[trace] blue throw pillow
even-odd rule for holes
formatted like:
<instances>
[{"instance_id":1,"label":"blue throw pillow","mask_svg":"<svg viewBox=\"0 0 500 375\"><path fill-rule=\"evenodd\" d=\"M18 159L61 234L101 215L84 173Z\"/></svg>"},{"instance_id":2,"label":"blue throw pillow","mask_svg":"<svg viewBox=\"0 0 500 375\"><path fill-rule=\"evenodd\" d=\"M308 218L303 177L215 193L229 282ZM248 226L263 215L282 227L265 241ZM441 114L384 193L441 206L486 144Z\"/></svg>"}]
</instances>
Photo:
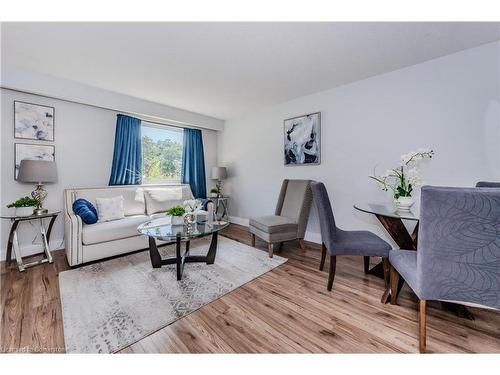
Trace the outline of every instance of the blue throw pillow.
<instances>
[{"instance_id":1,"label":"blue throw pillow","mask_svg":"<svg viewBox=\"0 0 500 375\"><path fill-rule=\"evenodd\" d=\"M81 217L82 221L87 224L93 224L98 221L98 217L96 208L88 201L84 199L78 199L73 203L72 207L75 214Z\"/></svg>"}]
</instances>

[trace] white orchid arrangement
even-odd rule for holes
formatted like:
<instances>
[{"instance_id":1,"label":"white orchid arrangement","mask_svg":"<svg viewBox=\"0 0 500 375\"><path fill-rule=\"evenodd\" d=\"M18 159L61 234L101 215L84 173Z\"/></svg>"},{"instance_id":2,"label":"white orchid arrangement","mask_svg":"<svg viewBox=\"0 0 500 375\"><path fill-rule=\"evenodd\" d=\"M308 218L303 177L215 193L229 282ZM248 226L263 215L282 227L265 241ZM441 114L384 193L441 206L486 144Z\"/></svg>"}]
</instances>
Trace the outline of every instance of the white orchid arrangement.
<instances>
[{"instance_id":1,"label":"white orchid arrangement","mask_svg":"<svg viewBox=\"0 0 500 375\"><path fill-rule=\"evenodd\" d=\"M185 200L183 203L184 208L186 213L194 213L200 210L201 208L201 201L200 201L196 199L192 199L190 200Z\"/></svg>"},{"instance_id":2,"label":"white orchid arrangement","mask_svg":"<svg viewBox=\"0 0 500 375\"><path fill-rule=\"evenodd\" d=\"M377 182L384 191L392 190L394 195L394 199L398 199L400 197L410 197L414 187L422 186L423 181L418 166L425 159L431 159L435 152L431 149L418 148L418 150L410 152L401 156L400 163L398 167L389 170L382 176L377 176L374 170L374 175L369 177Z\"/></svg>"}]
</instances>

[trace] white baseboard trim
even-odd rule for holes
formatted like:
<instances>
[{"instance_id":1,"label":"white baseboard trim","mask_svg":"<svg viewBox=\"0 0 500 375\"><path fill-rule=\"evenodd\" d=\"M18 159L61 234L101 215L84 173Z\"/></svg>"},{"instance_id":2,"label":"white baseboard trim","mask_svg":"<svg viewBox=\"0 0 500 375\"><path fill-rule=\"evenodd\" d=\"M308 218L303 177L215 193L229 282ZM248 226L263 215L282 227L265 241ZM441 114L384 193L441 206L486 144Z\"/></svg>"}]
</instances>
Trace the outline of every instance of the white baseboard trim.
<instances>
[{"instance_id":1,"label":"white baseboard trim","mask_svg":"<svg viewBox=\"0 0 500 375\"><path fill-rule=\"evenodd\" d=\"M321 234L316 232L306 231L304 240L315 243L320 244L322 243L321 236ZM229 216L229 221L232 223L248 227L249 225L249 219L238 217L233 216Z\"/></svg>"},{"instance_id":2,"label":"white baseboard trim","mask_svg":"<svg viewBox=\"0 0 500 375\"><path fill-rule=\"evenodd\" d=\"M25 257L43 252L42 244L33 244L21 246L21 253L22 257ZM64 249L64 239L54 239L50 241L49 246L51 250L59 250ZM1 249L0 256L0 261L6 261L6 249ZM12 255L12 259L16 259L13 253Z\"/></svg>"},{"instance_id":3,"label":"white baseboard trim","mask_svg":"<svg viewBox=\"0 0 500 375\"><path fill-rule=\"evenodd\" d=\"M249 225L249 219L242 218L233 216L229 216L229 221L232 223L248 227Z\"/></svg>"}]
</instances>

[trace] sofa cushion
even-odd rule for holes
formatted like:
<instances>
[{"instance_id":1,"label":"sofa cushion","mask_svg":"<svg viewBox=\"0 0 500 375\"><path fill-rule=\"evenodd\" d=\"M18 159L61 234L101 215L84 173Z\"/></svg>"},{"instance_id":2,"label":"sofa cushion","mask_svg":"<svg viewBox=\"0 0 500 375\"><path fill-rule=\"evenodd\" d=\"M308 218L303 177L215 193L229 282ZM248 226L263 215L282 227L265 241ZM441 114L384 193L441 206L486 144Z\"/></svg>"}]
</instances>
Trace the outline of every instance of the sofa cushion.
<instances>
[{"instance_id":1,"label":"sofa cushion","mask_svg":"<svg viewBox=\"0 0 500 375\"><path fill-rule=\"evenodd\" d=\"M138 234L137 227L141 224L151 219L145 215L135 215L133 216L127 216L122 219L106 222L101 222L91 225L83 225L82 232L82 241L84 245L88 245L116 240L140 235Z\"/></svg>"},{"instance_id":2,"label":"sofa cushion","mask_svg":"<svg viewBox=\"0 0 500 375\"><path fill-rule=\"evenodd\" d=\"M144 194L146 205L146 214L151 215L157 213L165 213L170 208L178 205L182 205L185 200L192 199L192 194L189 186L170 186L172 187L152 188L144 188Z\"/></svg>"},{"instance_id":3,"label":"sofa cushion","mask_svg":"<svg viewBox=\"0 0 500 375\"><path fill-rule=\"evenodd\" d=\"M82 221L86 224L95 224L98 220L98 216L96 208L88 201L84 199L77 199L72 206L73 212L77 215L81 217Z\"/></svg>"},{"instance_id":4,"label":"sofa cushion","mask_svg":"<svg viewBox=\"0 0 500 375\"><path fill-rule=\"evenodd\" d=\"M125 217L124 213L123 202L124 200L122 196L118 196L110 198L96 198L96 202L98 215L98 222L112 221L121 219Z\"/></svg>"},{"instance_id":5,"label":"sofa cushion","mask_svg":"<svg viewBox=\"0 0 500 375\"><path fill-rule=\"evenodd\" d=\"M88 200L95 206L96 204L96 198L109 198L119 196L123 196L123 207L125 216L138 215L145 215L145 205L143 192L143 188L139 187L131 186L129 187L116 187L96 188L82 189L76 190L76 198L82 198Z\"/></svg>"},{"instance_id":6,"label":"sofa cushion","mask_svg":"<svg viewBox=\"0 0 500 375\"><path fill-rule=\"evenodd\" d=\"M297 232L298 224L291 219L283 216L267 215L269 216L262 216L254 218L250 218L249 225L255 227L264 232L270 233L287 232Z\"/></svg>"}]
</instances>

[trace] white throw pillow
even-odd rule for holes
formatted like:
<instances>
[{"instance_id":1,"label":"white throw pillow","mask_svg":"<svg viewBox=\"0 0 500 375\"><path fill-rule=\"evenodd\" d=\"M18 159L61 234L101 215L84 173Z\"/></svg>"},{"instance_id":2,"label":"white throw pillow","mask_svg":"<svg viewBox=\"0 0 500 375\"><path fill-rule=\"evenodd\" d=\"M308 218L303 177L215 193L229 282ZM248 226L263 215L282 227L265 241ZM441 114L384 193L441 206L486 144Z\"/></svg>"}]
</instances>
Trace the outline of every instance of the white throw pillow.
<instances>
[{"instance_id":1,"label":"white throw pillow","mask_svg":"<svg viewBox=\"0 0 500 375\"><path fill-rule=\"evenodd\" d=\"M123 196L116 196L118 197L106 198L96 198L96 203L98 215L98 222L102 222L116 220L124 218L124 213Z\"/></svg>"},{"instance_id":2,"label":"white throw pillow","mask_svg":"<svg viewBox=\"0 0 500 375\"><path fill-rule=\"evenodd\" d=\"M184 198L184 188L181 186L171 186L173 187L159 188L150 188L144 189L144 194L146 202L146 210L148 215L161 212L166 212L170 208L178 205L182 205L184 200L189 198Z\"/></svg>"}]
</instances>

